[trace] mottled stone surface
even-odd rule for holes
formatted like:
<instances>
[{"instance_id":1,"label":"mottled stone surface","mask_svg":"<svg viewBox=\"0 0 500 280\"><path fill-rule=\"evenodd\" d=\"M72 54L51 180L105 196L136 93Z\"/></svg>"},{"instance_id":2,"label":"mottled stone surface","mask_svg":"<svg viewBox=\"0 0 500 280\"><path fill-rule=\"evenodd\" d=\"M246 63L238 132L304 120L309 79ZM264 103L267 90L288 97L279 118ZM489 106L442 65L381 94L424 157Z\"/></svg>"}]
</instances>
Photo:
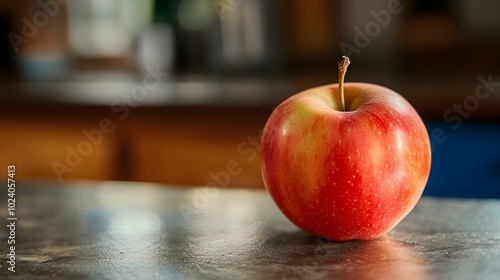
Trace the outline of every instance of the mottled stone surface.
<instances>
[{"instance_id":1,"label":"mottled stone surface","mask_svg":"<svg viewBox=\"0 0 500 280\"><path fill-rule=\"evenodd\" d=\"M394 230L384 238L368 242L359 241L336 243L310 236L300 231L281 214L264 190L225 190L198 188L187 189L137 183L106 182L57 186L45 184L18 184L16 196L16 273L7 271L7 192L1 193L0 218L1 279L332 279L500 279L500 200L467 200L423 198L413 212Z\"/></svg>"}]
</instances>

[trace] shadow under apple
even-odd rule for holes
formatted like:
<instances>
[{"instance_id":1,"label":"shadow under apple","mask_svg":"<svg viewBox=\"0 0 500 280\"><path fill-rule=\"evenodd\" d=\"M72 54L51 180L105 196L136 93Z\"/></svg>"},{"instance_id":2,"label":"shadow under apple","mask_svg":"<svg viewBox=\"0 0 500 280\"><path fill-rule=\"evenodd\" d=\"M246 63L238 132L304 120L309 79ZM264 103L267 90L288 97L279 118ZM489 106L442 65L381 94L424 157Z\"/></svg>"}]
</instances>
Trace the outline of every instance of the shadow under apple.
<instances>
[{"instance_id":1,"label":"shadow under apple","mask_svg":"<svg viewBox=\"0 0 500 280\"><path fill-rule=\"evenodd\" d=\"M277 252L275 261L280 264L281 272L281 279L315 279L319 278L348 279L382 279L386 280L397 279L429 279L427 268L427 259L410 245L397 241L386 235L374 240L366 241L357 241L337 242L311 236L299 231L279 234L267 242L274 243L272 247L279 248L278 243L282 243L284 248L294 248L286 252Z\"/></svg>"}]
</instances>

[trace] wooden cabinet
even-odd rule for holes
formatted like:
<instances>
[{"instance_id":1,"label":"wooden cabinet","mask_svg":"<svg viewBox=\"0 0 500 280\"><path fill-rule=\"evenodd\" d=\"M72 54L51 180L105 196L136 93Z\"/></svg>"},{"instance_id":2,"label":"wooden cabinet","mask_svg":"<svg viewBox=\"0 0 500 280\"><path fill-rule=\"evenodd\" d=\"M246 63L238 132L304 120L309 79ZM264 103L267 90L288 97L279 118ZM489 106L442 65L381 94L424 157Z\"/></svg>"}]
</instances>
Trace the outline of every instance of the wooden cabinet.
<instances>
[{"instance_id":1,"label":"wooden cabinet","mask_svg":"<svg viewBox=\"0 0 500 280\"><path fill-rule=\"evenodd\" d=\"M184 108L164 108L146 109L131 113L130 120L127 125L129 144L129 159L130 180L137 181L166 182L180 184L212 185L250 187L261 187L262 183L260 174L259 133L264 126L271 109L248 108L208 107L188 107Z\"/></svg>"},{"instance_id":2,"label":"wooden cabinet","mask_svg":"<svg viewBox=\"0 0 500 280\"><path fill-rule=\"evenodd\" d=\"M50 108L43 110L30 108L22 109L17 108L13 109L3 109L0 118L0 157L1 166L12 164L16 165L18 180L38 180L43 179L63 181L69 179L91 179L95 180L118 179L114 162L116 155L116 147L117 138L115 134L104 137L97 143L91 143L82 131L92 131L95 118L91 113L84 116L83 112L76 112L72 110L62 110ZM6 177L6 171L0 174L1 178Z\"/></svg>"},{"instance_id":3,"label":"wooden cabinet","mask_svg":"<svg viewBox=\"0 0 500 280\"><path fill-rule=\"evenodd\" d=\"M259 134L273 108L223 107L153 107L132 109L127 117L122 120L107 107L73 107L5 109L0 114L0 144L2 166L16 163L19 180L124 180L193 185L209 185L251 187L263 187L260 173ZM7 172L2 172L0 178L5 178Z\"/></svg>"}]
</instances>

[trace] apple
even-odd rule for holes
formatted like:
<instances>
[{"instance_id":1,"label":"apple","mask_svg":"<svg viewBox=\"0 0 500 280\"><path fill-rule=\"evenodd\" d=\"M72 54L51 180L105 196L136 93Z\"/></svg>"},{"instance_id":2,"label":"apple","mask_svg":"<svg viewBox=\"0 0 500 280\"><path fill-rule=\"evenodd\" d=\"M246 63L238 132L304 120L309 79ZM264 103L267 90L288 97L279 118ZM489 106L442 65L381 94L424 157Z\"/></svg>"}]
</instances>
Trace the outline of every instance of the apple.
<instances>
[{"instance_id":1,"label":"apple","mask_svg":"<svg viewBox=\"0 0 500 280\"><path fill-rule=\"evenodd\" d=\"M343 56L339 64L339 83L326 85L308 89L292 96L279 105L272 113L265 126L262 138L261 165L263 180L269 194L286 217L302 230L313 235L337 241L354 240L368 240L380 237L395 227L414 207L422 195L430 173L431 157L430 142L424 123L413 107L399 94L383 86L366 83L343 83L344 77L350 59Z\"/></svg>"}]
</instances>

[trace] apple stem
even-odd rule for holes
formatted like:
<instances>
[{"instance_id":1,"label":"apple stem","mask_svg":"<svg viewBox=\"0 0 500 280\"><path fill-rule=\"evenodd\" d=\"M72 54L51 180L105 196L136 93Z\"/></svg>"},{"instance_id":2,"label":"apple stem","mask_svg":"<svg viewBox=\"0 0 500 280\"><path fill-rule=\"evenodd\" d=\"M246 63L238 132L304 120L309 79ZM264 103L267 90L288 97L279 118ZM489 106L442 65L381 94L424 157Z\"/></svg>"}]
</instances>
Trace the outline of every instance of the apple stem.
<instances>
[{"instance_id":1,"label":"apple stem","mask_svg":"<svg viewBox=\"0 0 500 280\"><path fill-rule=\"evenodd\" d=\"M344 94L344 79L347 69L347 68L350 63L349 58L346 56L342 56L338 63L338 78L339 94L341 111L346 111L345 105Z\"/></svg>"}]
</instances>

